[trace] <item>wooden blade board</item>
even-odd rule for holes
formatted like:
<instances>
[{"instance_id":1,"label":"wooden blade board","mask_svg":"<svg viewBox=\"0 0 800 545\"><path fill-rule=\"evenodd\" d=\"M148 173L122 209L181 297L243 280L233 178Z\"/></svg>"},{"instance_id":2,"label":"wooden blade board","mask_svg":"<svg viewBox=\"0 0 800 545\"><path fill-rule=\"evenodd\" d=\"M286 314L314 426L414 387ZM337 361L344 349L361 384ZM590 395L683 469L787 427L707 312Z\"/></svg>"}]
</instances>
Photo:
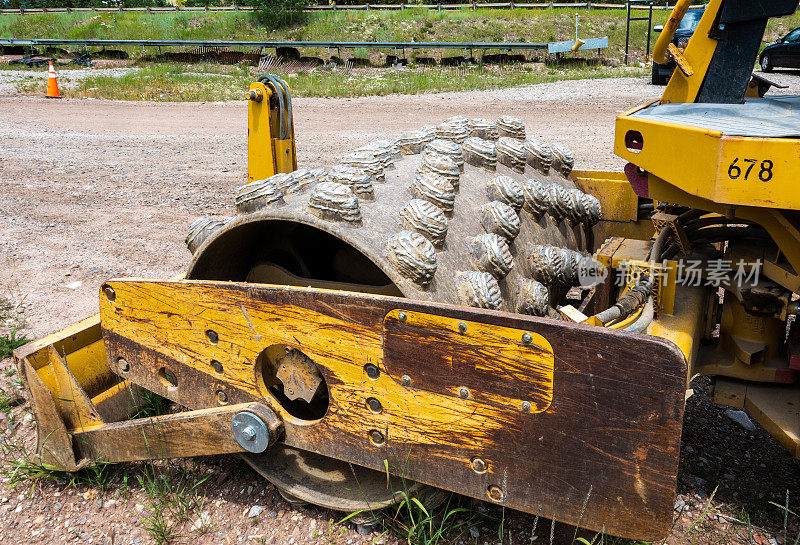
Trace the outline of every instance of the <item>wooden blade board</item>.
<instances>
[{"instance_id":1,"label":"wooden blade board","mask_svg":"<svg viewBox=\"0 0 800 545\"><path fill-rule=\"evenodd\" d=\"M434 486L613 535L645 540L663 538L671 524L684 402L686 363L677 346L663 339L533 317L373 295L305 288L198 281L119 280L107 283L116 293L113 301L101 293L101 324L110 365L127 379L192 409L239 403L260 401L274 409L285 422L285 444L382 471L387 462L392 472ZM301 420L286 411L265 387L258 356L266 347L281 343L303 352L316 363L327 384L330 400L326 415L315 421ZM367 407L367 398L378 398L383 409L376 413ZM366 375L368 365L378 366L380 374L374 379ZM127 360L130 369L123 373L118 358ZM216 343L209 339L208 330L216 332ZM376 442L374 430L384 438Z\"/></svg>"}]
</instances>

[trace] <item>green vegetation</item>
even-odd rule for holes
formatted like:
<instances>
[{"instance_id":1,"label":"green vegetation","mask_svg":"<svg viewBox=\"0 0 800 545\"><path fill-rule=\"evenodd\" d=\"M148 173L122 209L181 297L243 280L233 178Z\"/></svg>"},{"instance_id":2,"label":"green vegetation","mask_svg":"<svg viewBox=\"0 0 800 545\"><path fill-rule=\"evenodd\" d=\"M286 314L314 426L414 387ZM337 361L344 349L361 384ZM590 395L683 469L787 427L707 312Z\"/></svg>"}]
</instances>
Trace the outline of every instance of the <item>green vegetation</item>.
<instances>
[{"instance_id":1,"label":"green vegetation","mask_svg":"<svg viewBox=\"0 0 800 545\"><path fill-rule=\"evenodd\" d=\"M199 490L200 486L210 477L202 474L196 462L188 461L167 462L163 468L151 463L146 464L143 471L138 477L139 484L146 493L145 508L147 512L142 525L157 545L168 545L180 538L183 525L188 522L195 513L202 510L205 501ZM202 534L211 530L213 526L208 515L201 512L198 525L194 528L195 534Z\"/></svg>"},{"instance_id":2,"label":"green vegetation","mask_svg":"<svg viewBox=\"0 0 800 545\"><path fill-rule=\"evenodd\" d=\"M260 14L238 12L187 12L149 14L136 12L110 13L58 13L0 16L0 38L49 38L247 40L467 41L547 41L572 39L574 32L574 9L558 8L537 10L520 9L508 10L481 9L438 12L426 9L407 9L403 11L350 11L310 13L306 21L286 21L290 26L274 30L265 30L259 20ZM579 12L579 34L583 37L608 35L611 47L604 55L619 59L624 51L625 33L625 10L584 10ZM800 14L770 21L766 36L766 40L773 40L800 23ZM632 23L632 49L643 54L646 26L642 22ZM659 9L654 14L654 24L663 23L669 13Z\"/></svg>"},{"instance_id":3,"label":"green vegetation","mask_svg":"<svg viewBox=\"0 0 800 545\"><path fill-rule=\"evenodd\" d=\"M149 14L138 12L108 13L52 13L0 16L0 38L68 38L181 40L302 40L431 41L541 41L570 40L574 34L574 9L561 8L536 10L524 9L503 10L485 9L436 12L428 9L407 9L403 11L348 11L309 13L298 16L296 10L274 11L275 0L262 0L266 8L255 13L233 12L187 12ZM610 45L604 56L621 59L625 45L625 10L603 10L579 11L579 34L583 37L608 36ZM765 39L772 41L800 24L800 14L770 21ZM631 49L641 58L644 53L646 26L643 22L632 23ZM669 12L664 10L654 11L654 24L664 23ZM293 5L298 0L279 0Z\"/></svg>"},{"instance_id":4,"label":"green vegetation","mask_svg":"<svg viewBox=\"0 0 800 545\"><path fill-rule=\"evenodd\" d=\"M103 13L55 13L0 16L0 36L5 38L138 39L373 41L548 41L572 39L574 32L574 9L510 10L477 9L439 12L421 8L401 11L346 11L303 14L306 21L291 20L292 10L282 12L288 19L266 21L264 13L223 12ZM644 75L646 25L640 22L632 25L631 68L611 66L623 57L625 38L625 10L595 10L579 12L579 33L582 37L609 36L609 50L567 55L610 58L613 62L556 65L537 63L459 67L424 66L423 61L461 53L417 50L405 52L413 63L410 69L375 68L386 64L386 57L396 51L356 50L304 50L300 53L325 59L334 54L346 58L369 59L374 67L349 69L321 67L299 72L289 64L270 67L269 71L290 81L294 96L337 97L489 89L581 78L596 78ZM239 99L258 71L245 63L224 65L202 62L181 65L171 62L151 62L155 50L130 47L124 49L133 59L122 64L138 68L121 77L102 76L90 77L74 86L62 85L63 96L132 100L169 101L213 101ZM800 15L770 21L765 40L773 40L800 23ZM19 79L18 91L38 93L42 90L37 68L35 77ZM669 13L661 9L654 13L654 24L663 23ZM69 69L59 69L60 82L69 83ZM528 59L543 60L542 51L527 52ZM266 6L274 6L273 0L263 0ZM265 30L263 24L280 28ZM473 51L476 56L490 52ZM279 0L290 4L297 0Z\"/></svg>"},{"instance_id":5,"label":"green vegetation","mask_svg":"<svg viewBox=\"0 0 800 545\"><path fill-rule=\"evenodd\" d=\"M323 69L302 73L288 73L280 69L269 71L289 81L294 97L354 97L397 93L410 94L435 92L495 89L565 80L645 75L647 69L637 68L597 66L534 66L510 65L506 66L434 67L404 69L356 69L349 71ZM203 63L188 65L170 63L146 66L120 77L104 76L91 77L79 82L72 88L62 87L62 96L99 98L121 100L173 101L218 101L239 99L257 74L255 70L245 66L225 66ZM18 91L22 93L40 93L42 88L41 79L35 78L18 83ZM59 72L59 81L69 82L69 70Z\"/></svg>"},{"instance_id":6,"label":"green vegetation","mask_svg":"<svg viewBox=\"0 0 800 545\"><path fill-rule=\"evenodd\" d=\"M302 10L307 4L306 0L252 0L252 4L255 9L254 17L257 22L267 28L271 28L276 29L291 25L303 23L307 18L307 13Z\"/></svg>"},{"instance_id":7,"label":"green vegetation","mask_svg":"<svg viewBox=\"0 0 800 545\"><path fill-rule=\"evenodd\" d=\"M14 443L8 438L4 436L0 440L0 450L3 456L0 466L0 474L5 478L12 490L26 484L32 486L41 481L52 481L64 487L89 487L101 490L106 490L123 482L119 470L125 466L100 462L75 472L62 471L55 467L41 463L29 455L25 448Z\"/></svg>"},{"instance_id":8,"label":"green vegetation","mask_svg":"<svg viewBox=\"0 0 800 545\"><path fill-rule=\"evenodd\" d=\"M438 12L426 9L409 9L402 11L337 12L309 13L307 21L274 30L265 30L259 22L259 14L219 12L200 13L194 12L153 14L128 12L112 14L62 13L0 16L0 37L11 38L179 39L233 40L445 41L530 41L535 42L572 39L574 32L574 9L559 8L542 10L501 10L483 9ZM607 55L618 59L624 49L625 11L621 10L580 11L579 30L581 36L609 36L611 47ZM645 24L632 25L634 48L644 48ZM667 15L664 10L656 11L654 24L663 23Z\"/></svg>"},{"instance_id":9,"label":"green vegetation","mask_svg":"<svg viewBox=\"0 0 800 545\"><path fill-rule=\"evenodd\" d=\"M29 340L21 331L25 326L25 321L21 312L20 306L12 301L11 299L0 297L0 359L10 357L15 349L27 343Z\"/></svg>"}]
</instances>

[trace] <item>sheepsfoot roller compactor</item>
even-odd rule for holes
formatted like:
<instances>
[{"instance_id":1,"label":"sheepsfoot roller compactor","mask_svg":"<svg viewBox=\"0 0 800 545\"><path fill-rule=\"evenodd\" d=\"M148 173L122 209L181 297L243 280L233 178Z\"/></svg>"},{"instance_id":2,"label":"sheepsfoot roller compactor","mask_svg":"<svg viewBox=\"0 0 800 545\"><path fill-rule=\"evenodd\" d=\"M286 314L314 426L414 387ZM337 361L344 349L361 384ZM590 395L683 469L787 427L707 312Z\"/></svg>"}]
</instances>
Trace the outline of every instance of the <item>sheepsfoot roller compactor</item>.
<instances>
[{"instance_id":1,"label":"sheepsfoot roller compactor","mask_svg":"<svg viewBox=\"0 0 800 545\"><path fill-rule=\"evenodd\" d=\"M793 13L797 0L712 0L685 50L667 44L689 2L679 2L654 50L659 61L672 56L679 65L661 99L618 117L614 152L630 162L623 173L574 170L569 149L531 139L520 120L457 117L358 148L327 169L297 169L289 89L280 79L264 76L249 89L249 180L235 194L236 216L201 218L191 225L186 241L193 256L184 278L167 280L113 279L101 286L99 315L21 348L14 353L38 422L38 456L42 464L72 471L93 463L238 453L286 497L348 512L390 506L404 486L433 501L442 489L609 534L644 540L663 538L671 525L684 405L694 376L714 376L716 401L745 409L797 456L800 431L800 333L787 325L798 311L795 294L800 292L799 98L763 96L770 83L750 75L768 18ZM131 419L147 389L186 408L177 414Z\"/></svg>"}]
</instances>

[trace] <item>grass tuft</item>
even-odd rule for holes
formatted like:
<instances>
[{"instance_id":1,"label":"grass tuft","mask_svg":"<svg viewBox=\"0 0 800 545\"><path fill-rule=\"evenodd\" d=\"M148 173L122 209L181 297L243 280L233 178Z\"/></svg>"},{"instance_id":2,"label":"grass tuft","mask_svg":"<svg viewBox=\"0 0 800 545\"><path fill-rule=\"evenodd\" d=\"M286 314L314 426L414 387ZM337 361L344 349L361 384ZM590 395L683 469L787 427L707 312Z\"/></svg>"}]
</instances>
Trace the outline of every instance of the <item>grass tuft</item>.
<instances>
[{"instance_id":1,"label":"grass tuft","mask_svg":"<svg viewBox=\"0 0 800 545\"><path fill-rule=\"evenodd\" d=\"M67 488L88 487L103 490L107 490L119 482L119 471L124 469L124 465L99 462L75 472L69 472L63 471L56 467L42 463L30 456L28 452L22 447L13 443L4 437L0 441L0 450L3 454L3 459L0 463L0 474L5 478L12 489L18 488L22 485L28 485L32 486L41 481L50 481Z\"/></svg>"},{"instance_id":2,"label":"grass tuft","mask_svg":"<svg viewBox=\"0 0 800 545\"><path fill-rule=\"evenodd\" d=\"M183 526L189 521L195 512L202 511L205 501L200 492L200 487L210 476L202 475L196 462L190 467L191 461L168 462L164 465L152 463L145 464L142 474L138 475L138 480L147 497L145 506L147 513L143 520L143 526L157 545L168 545L186 536L181 534ZM199 527L195 530L198 535L210 531L211 523L205 515L201 513Z\"/></svg>"},{"instance_id":3,"label":"grass tuft","mask_svg":"<svg viewBox=\"0 0 800 545\"><path fill-rule=\"evenodd\" d=\"M0 360L11 356L15 349L27 343L30 339L20 331L25 327L25 321L21 311L21 306L13 301L9 298L0 297Z\"/></svg>"}]
</instances>

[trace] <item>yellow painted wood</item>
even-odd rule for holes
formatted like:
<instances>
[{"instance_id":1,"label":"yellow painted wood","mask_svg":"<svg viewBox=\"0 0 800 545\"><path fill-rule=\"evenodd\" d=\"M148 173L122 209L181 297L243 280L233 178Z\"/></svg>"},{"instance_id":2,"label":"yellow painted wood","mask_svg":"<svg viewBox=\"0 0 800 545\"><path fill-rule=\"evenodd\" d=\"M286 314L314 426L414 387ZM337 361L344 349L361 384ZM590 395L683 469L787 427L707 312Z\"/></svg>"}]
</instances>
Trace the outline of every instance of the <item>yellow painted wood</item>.
<instances>
[{"instance_id":1,"label":"yellow painted wood","mask_svg":"<svg viewBox=\"0 0 800 545\"><path fill-rule=\"evenodd\" d=\"M56 384L56 389L54 398L62 418L69 428L75 429L80 427L103 423L98 411L85 391L78 382L62 358L56 353L54 348L50 347L53 356L51 368Z\"/></svg>"},{"instance_id":2,"label":"yellow painted wood","mask_svg":"<svg viewBox=\"0 0 800 545\"><path fill-rule=\"evenodd\" d=\"M266 301L257 303L245 296L220 300L221 291L212 289L183 289L179 283L126 281L109 283L116 291L116 301L101 300L101 317L105 329L123 337L133 339L146 350L162 353L207 377L207 390L200 396L192 389L186 399L180 398L180 392L162 392L190 407L208 398L211 390L227 385L258 399L269 399L285 424L287 445L333 456L330 450L321 453L319 436L345 432L364 438L364 447L369 445L368 434L371 429L382 429L391 441L423 448L446 446L448 452L454 452L453 438L461 438L462 445L472 448L477 444L491 444L494 430L501 429L508 416L498 406L455 397L449 392L416 391L412 393L386 372L373 381L367 377L363 366L369 363L381 366L383 358L381 327L366 327L345 314L339 317ZM327 377L331 404L327 417L313 425L294 417L281 407L266 388L255 365L261 351L274 344L282 344L299 349L316 363ZM378 396L385 409L380 415L369 414L364 408L365 399ZM212 359L224 363L225 376L214 375L209 363ZM219 335L218 344L210 343L205 332L210 326ZM153 360L128 361L134 367L160 365ZM158 391L160 385L152 383L153 390ZM497 405L509 402L498 398ZM434 430L447 430L442 435Z\"/></svg>"},{"instance_id":3,"label":"yellow painted wood","mask_svg":"<svg viewBox=\"0 0 800 545\"><path fill-rule=\"evenodd\" d=\"M231 427L233 417L244 410L260 417L270 430L271 444L275 442L282 427L271 410L258 403L244 403L235 405L205 409L84 427L74 433L76 449L84 458L112 463L246 452L235 439Z\"/></svg>"},{"instance_id":4,"label":"yellow painted wood","mask_svg":"<svg viewBox=\"0 0 800 545\"><path fill-rule=\"evenodd\" d=\"M408 338L408 343L421 342L427 334L436 339L437 344L445 344L450 355L444 366L438 368L437 372L448 375L473 369L487 373L503 382L502 392L516 392L528 389L532 394L525 398L509 396L497 391L489 391L486 385L463 383L454 384L449 391L452 396L460 397L460 387L467 387L470 397L501 409L519 410L523 401L531 404L530 413L544 412L553 400L554 356L552 347L546 339L537 333L511 328L411 311L403 311L404 319L399 318L400 310L391 310L384 319L384 337L395 333L398 329L413 328L416 334ZM399 382L403 374L387 363L387 370ZM479 353L484 357L468 361L468 355ZM525 333L532 339L528 344L522 340ZM424 346L420 351L424 357Z\"/></svg>"}]
</instances>

